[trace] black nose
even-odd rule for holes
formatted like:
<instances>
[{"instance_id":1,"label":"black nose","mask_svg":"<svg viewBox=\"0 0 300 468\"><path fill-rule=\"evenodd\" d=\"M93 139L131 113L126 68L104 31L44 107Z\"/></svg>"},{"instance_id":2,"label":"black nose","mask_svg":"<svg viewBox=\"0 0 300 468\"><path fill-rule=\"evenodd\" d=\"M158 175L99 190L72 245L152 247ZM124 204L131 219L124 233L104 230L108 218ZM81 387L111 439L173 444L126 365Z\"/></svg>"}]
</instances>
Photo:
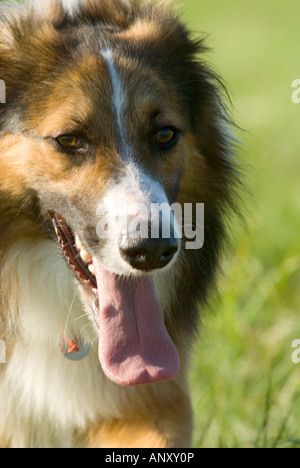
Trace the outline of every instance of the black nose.
<instances>
[{"instance_id":1,"label":"black nose","mask_svg":"<svg viewBox=\"0 0 300 468\"><path fill-rule=\"evenodd\" d=\"M166 266L171 262L179 248L179 242L173 235L169 238L165 239L164 238L154 239L150 238L146 239L127 239L121 243L120 247L119 247L122 258L134 268L139 270L148 271L162 268Z\"/></svg>"}]
</instances>

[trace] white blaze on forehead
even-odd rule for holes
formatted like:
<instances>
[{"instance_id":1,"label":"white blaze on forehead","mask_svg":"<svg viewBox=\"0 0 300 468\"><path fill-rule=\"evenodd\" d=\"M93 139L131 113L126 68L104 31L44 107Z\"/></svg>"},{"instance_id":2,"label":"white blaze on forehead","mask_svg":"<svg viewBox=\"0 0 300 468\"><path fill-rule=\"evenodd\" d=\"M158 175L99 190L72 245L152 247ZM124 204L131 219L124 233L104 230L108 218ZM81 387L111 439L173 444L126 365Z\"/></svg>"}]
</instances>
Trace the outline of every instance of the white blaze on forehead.
<instances>
[{"instance_id":1,"label":"white blaze on forehead","mask_svg":"<svg viewBox=\"0 0 300 468\"><path fill-rule=\"evenodd\" d=\"M105 61L107 66L111 81L112 87L112 95L111 97L112 105L116 118L119 134L121 138L121 142L123 147L125 146L126 137L123 118L124 117L125 97L123 82L116 68L112 52L109 48L105 48L104 50L100 52L101 55Z\"/></svg>"}]
</instances>

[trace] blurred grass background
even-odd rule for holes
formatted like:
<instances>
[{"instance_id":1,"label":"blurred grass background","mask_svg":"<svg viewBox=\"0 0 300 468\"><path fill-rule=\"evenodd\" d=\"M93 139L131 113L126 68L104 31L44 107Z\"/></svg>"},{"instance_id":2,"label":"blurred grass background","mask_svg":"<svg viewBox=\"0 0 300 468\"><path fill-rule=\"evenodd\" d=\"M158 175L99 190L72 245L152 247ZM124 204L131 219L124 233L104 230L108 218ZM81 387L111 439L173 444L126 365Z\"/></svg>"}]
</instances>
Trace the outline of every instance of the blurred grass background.
<instances>
[{"instance_id":1,"label":"blurred grass background","mask_svg":"<svg viewBox=\"0 0 300 468\"><path fill-rule=\"evenodd\" d=\"M252 192L253 200L246 200L248 231L236 228L235 254L224 262L224 274L220 283L220 296L203 316L204 326L194 353L191 384L195 416L195 447L300 447L300 366L292 363L292 341L300 338L300 130L300 104L296 105L291 100L293 80L300 78L300 29L299 25L300 5L299 0L270 0L245 2L240 0L187 0L181 8L186 22L196 35L208 35L207 42L212 49L208 60L227 83L233 102L233 115L236 123L247 131L236 131L236 135L243 143L241 158L249 167L247 184Z\"/></svg>"}]
</instances>

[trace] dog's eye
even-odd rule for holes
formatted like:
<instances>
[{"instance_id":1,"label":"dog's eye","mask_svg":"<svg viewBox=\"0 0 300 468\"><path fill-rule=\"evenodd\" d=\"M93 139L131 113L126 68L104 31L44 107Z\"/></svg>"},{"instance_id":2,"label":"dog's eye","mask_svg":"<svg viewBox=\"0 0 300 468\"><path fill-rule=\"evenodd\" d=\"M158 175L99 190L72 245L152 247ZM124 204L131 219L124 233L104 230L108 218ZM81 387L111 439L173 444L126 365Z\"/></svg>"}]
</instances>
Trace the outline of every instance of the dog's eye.
<instances>
[{"instance_id":1,"label":"dog's eye","mask_svg":"<svg viewBox=\"0 0 300 468\"><path fill-rule=\"evenodd\" d=\"M157 140L162 150L163 149L168 149L172 147L176 142L178 133L174 128L170 127L166 127L159 130L159 131L156 135Z\"/></svg>"},{"instance_id":2,"label":"dog's eye","mask_svg":"<svg viewBox=\"0 0 300 468\"><path fill-rule=\"evenodd\" d=\"M82 146L80 139L73 135L63 135L56 138L56 140L60 147L67 150L76 150L81 148Z\"/></svg>"}]
</instances>

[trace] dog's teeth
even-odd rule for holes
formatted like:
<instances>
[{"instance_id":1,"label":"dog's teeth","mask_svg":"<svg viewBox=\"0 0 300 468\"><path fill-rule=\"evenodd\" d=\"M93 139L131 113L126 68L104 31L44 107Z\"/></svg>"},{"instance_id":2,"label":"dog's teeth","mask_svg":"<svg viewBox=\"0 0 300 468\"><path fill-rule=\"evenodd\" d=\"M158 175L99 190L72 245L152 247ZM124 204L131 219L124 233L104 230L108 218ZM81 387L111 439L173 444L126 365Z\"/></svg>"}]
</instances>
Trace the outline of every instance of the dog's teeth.
<instances>
[{"instance_id":1,"label":"dog's teeth","mask_svg":"<svg viewBox=\"0 0 300 468\"><path fill-rule=\"evenodd\" d=\"M69 256L65 255L65 257L70 267L72 267L74 270L74 264L73 266L72 260Z\"/></svg>"},{"instance_id":2,"label":"dog's teeth","mask_svg":"<svg viewBox=\"0 0 300 468\"><path fill-rule=\"evenodd\" d=\"M89 265L88 268L91 273L95 276L95 269L93 263Z\"/></svg>"},{"instance_id":3,"label":"dog's teeth","mask_svg":"<svg viewBox=\"0 0 300 468\"><path fill-rule=\"evenodd\" d=\"M80 254L81 259L85 262L83 263L87 263L91 262L92 258L91 256L84 247L82 243L77 235L75 235L75 245L77 249Z\"/></svg>"},{"instance_id":4,"label":"dog's teeth","mask_svg":"<svg viewBox=\"0 0 300 468\"><path fill-rule=\"evenodd\" d=\"M88 263L92 258L90 254L83 248L81 248L80 253L80 255L81 257L84 262L84 263Z\"/></svg>"},{"instance_id":5,"label":"dog's teeth","mask_svg":"<svg viewBox=\"0 0 300 468\"><path fill-rule=\"evenodd\" d=\"M85 249L84 248L78 236L76 234L75 236L75 243L76 247L78 250L79 252L81 249Z\"/></svg>"}]
</instances>

